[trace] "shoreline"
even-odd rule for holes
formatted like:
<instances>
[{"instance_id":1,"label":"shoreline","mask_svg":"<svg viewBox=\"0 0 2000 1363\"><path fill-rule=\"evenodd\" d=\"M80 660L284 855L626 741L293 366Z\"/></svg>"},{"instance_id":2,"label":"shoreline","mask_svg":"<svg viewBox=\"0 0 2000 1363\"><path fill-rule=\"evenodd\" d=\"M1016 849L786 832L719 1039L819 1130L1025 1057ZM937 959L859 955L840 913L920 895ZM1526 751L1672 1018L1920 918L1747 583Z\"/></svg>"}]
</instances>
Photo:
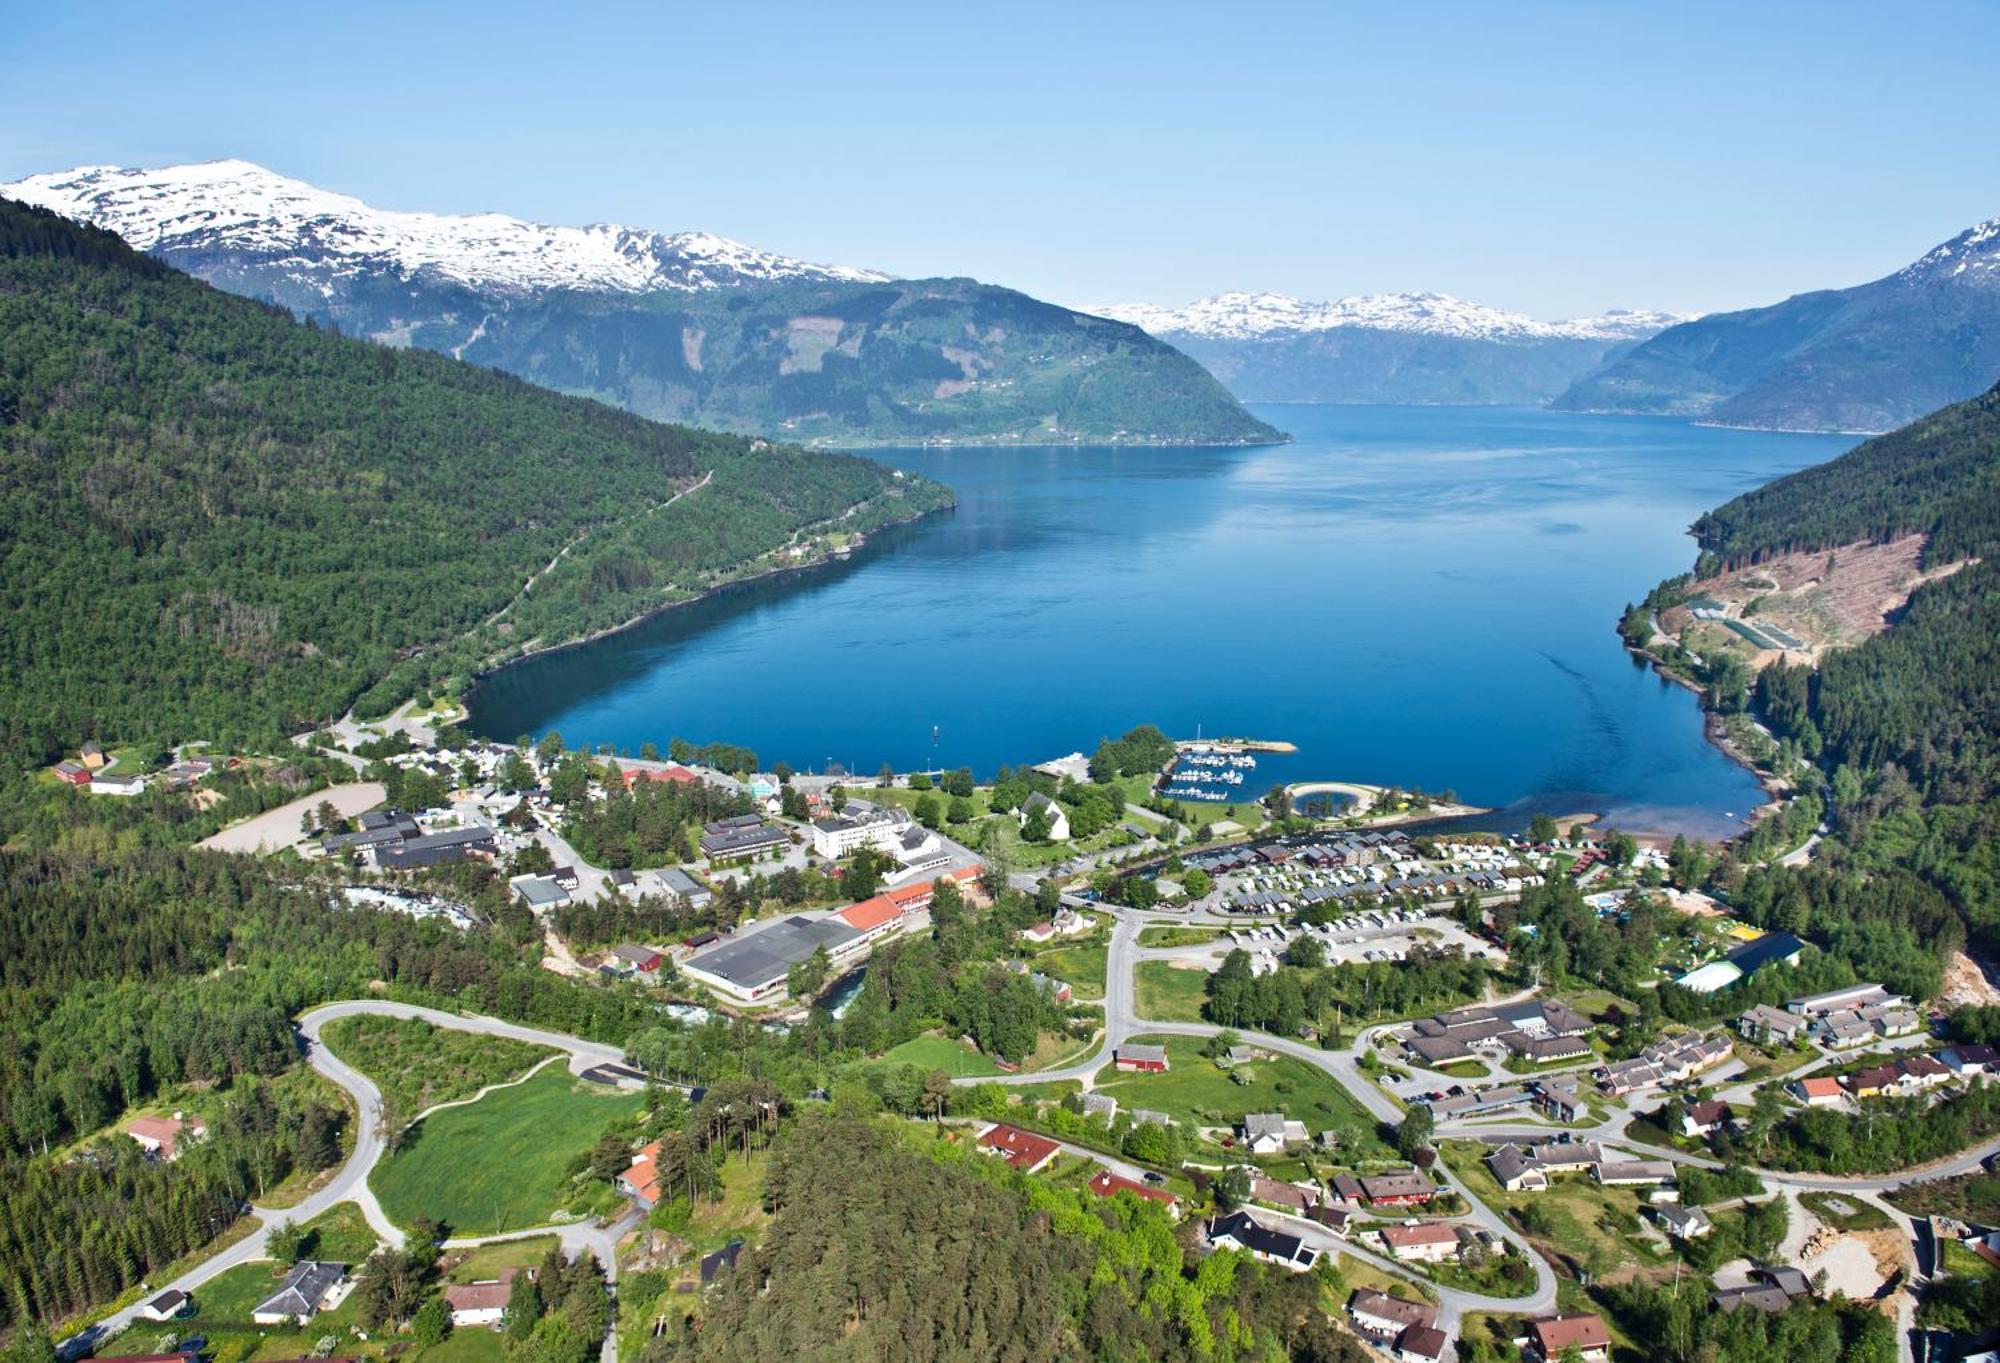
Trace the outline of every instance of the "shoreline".
<instances>
[{"instance_id":1,"label":"shoreline","mask_svg":"<svg viewBox=\"0 0 2000 1363\"><path fill-rule=\"evenodd\" d=\"M1151 437L1080 437L1054 440L1039 434L1033 437L985 436L861 440L824 438L795 441L803 448L817 452L877 452L901 449L933 451L959 448L978 449L1063 450L1083 448L1223 448L1234 449L1281 446L1293 443L1295 438L1288 432L1278 432L1272 437L1196 438Z\"/></svg>"},{"instance_id":2,"label":"shoreline","mask_svg":"<svg viewBox=\"0 0 2000 1363\"><path fill-rule=\"evenodd\" d=\"M1775 776L1760 769L1729 741L1719 714L1709 706L1703 689L1670 668L1658 657L1621 636L1621 642L1629 655L1648 664L1656 675L1694 694L1703 722L1704 741L1749 773L1757 783L1764 801L1746 815L1742 832L1722 841L1725 845L1747 834L1758 824L1771 817L1781 809L1791 788Z\"/></svg>"},{"instance_id":3,"label":"shoreline","mask_svg":"<svg viewBox=\"0 0 2000 1363\"><path fill-rule=\"evenodd\" d=\"M822 570L852 559L858 551L870 545L883 530L917 525L933 517L956 513L956 498L950 503L906 518L887 521L867 532L861 533L842 551L808 562L780 565L711 585L684 599L657 604L626 620L558 643L524 647L520 653L488 662L472 675L469 686L458 699L465 712L463 723L470 723L475 716L477 694L488 680L520 664L591 644L641 626L670 612L716 597L733 589L788 576Z\"/></svg>"}]
</instances>

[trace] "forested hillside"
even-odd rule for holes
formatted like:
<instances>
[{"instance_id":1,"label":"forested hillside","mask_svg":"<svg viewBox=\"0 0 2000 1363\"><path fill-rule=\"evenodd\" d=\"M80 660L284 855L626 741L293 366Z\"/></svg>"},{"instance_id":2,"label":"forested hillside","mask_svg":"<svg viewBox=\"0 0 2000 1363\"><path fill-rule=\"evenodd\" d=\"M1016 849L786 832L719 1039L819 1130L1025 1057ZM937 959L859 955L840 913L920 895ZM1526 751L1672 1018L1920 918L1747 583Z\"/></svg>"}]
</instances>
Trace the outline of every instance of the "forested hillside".
<instances>
[{"instance_id":1,"label":"forested hillside","mask_svg":"<svg viewBox=\"0 0 2000 1363\"><path fill-rule=\"evenodd\" d=\"M2000 535L2000 385L1981 395L1938 411L1899 430L1866 442L1839 458L1780 478L1701 516L1692 527L1705 556L1700 573L1758 561L1771 553L1830 548L1866 540L1886 540L1910 531L1927 534L1925 561L1933 565L1991 553Z\"/></svg>"},{"instance_id":2,"label":"forested hillside","mask_svg":"<svg viewBox=\"0 0 2000 1363\"><path fill-rule=\"evenodd\" d=\"M1778 873L1758 887L1751 908L1761 922L1822 921L1836 900L1877 925L1910 929L1937 951L1948 950L1969 935L1989 952L2000 950L2000 560L2000 388L1864 444L1835 461L1788 476L1711 512L1695 524L1706 571L1790 550L1822 550L1914 532L1926 534L1925 567L1972 561L1960 571L1917 588L1885 634L1823 656L1818 667L1773 665L1757 675L1749 700L1778 739L1817 764L1827 776L1835 832L1810 873ZM1944 897L1958 921L1920 921L1896 907L1916 900L1884 889L1912 874ZM1868 894L1840 894L1856 875L1869 878ZM1686 581L1664 589L1686 595Z\"/></svg>"},{"instance_id":3,"label":"forested hillside","mask_svg":"<svg viewBox=\"0 0 2000 1363\"><path fill-rule=\"evenodd\" d=\"M930 1142L860 1122L821 1118L796 1124L782 1140L771 1165L765 1199L776 1215L770 1233L703 1304L702 1314L650 1342L645 1363L685 1360L744 1363L773 1359L945 1361L1104 1360L1108 1361L1293 1359L1318 1363L1360 1363L1371 1355L1358 1341L1330 1324L1322 1308L1322 1278L1268 1269L1227 1250L1188 1268L1175 1225L1158 1205L1133 1199L1097 1201L1077 1187L1026 1178L958 1147L917 1148Z\"/></svg>"},{"instance_id":4,"label":"forested hillside","mask_svg":"<svg viewBox=\"0 0 2000 1363\"><path fill-rule=\"evenodd\" d=\"M0 724L30 759L76 736L273 734L384 694L473 668L494 650L599 629L768 562L803 529L823 524L847 536L948 503L943 489L862 461L651 422L426 352L393 350L326 334L265 305L224 294L130 250L116 237L0 200ZM531 576L556 560L531 593L513 602Z\"/></svg>"}]
</instances>

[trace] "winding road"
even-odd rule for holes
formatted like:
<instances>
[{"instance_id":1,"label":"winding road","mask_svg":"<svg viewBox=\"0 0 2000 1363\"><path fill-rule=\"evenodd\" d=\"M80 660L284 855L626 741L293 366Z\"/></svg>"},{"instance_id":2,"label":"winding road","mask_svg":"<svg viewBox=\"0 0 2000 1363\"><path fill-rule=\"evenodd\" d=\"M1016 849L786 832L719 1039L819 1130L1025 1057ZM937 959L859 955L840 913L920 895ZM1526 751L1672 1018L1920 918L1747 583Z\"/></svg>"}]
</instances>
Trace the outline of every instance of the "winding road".
<instances>
[{"instance_id":1,"label":"winding road","mask_svg":"<svg viewBox=\"0 0 2000 1363\"><path fill-rule=\"evenodd\" d=\"M141 1302L170 1288L190 1293L238 1265L270 1258L269 1237L275 1227L284 1222L303 1223L346 1201L356 1203L376 1236L394 1248L404 1244L404 1233L385 1213L367 1180L385 1151L381 1092L370 1078L335 1054L321 1039L325 1026L337 1019L364 1015L420 1020L437 1027L522 1041L564 1052L570 1072L579 1074L597 1065L623 1063L623 1049L484 1016L459 1014L383 1000L352 1000L325 1005L303 1014L297 1024L311 1066L350 1095L356 1109L354 1150L333 1177L292 1208L251 1207L247 1214L256 1224L251 1233L171 1281L151 1284L138 1300L64 1342L64 1357L75 1357L134 1324ZM616 1243L640 1220L636 1210L611 1226L582 1222L531 1228L499 1235L447 1240L447 1248L467 1248L494 1242L554 1235L572 1259L586 1250L595 1254L611 1282L617 1277ZM615 1331L605 1337L603 1363L616 1363Z\"/></svg>"},{"instance_id":2,"label":"winding road","mask_svg":"<svg viewBox=\"0 0 2000 1363\"><path fill-rule=\"evenodd\" d=\"M384 1151L381 1093L374 1082L323 1044L324 1027L339 1018L367 1015L415 1019L443 1028L522 1041L559 1051L573 1073L624 1061L621 1048L488 1017L456 1014L380 999L336 1002L311 1010L297 1021L310 1065L353 1097L357 1114L354 1151L332 1178L293 1208L252 1207L253 1231L174 1280L150 1286L146 1297L171 1287L190 1293L228 1269L269 1256L269 1232L282 1221L307 1221L343 1202L354 1201L378 1236L391 1246L403 1243L403 1232L385 1214L367 1180ZM1439 1327L1455 1339L1462 1318L1473 1311L1531 1315L1549 1312L1557 1306L1554 1269L1494 1209L1483 1203L1444 1161L1434 1169L1469 1209L1451 1220L1482 1229L1523 1255L1535 1272L1534 1290L1519 1297L1499 1297L1440 1286L1410 1267L1303 1218L1259 1207L1255 1214L1322 1251L1348 1255L1422 1286L1439 1299ZM1154 953L1138 948L1137 938L1152 914L1088 903L1113 918L1107 961L1103 1030L1093 1051L1081 1061L1056 1069L1011 1075L958 1077L954 1084L1035 1084L1074 1079L1090 1087L1118 1046L1137 1034L1206 1038L1224 1030L1211 1024L1150 1020L1139 1016L1134 991L1134 965ZM1364 1029L1348 1047L1332 1050L1265 1033L1243 1032L1260 1047L1302 1061L1327 1073L1373 1118L1391 1126L1401 1121L1403 1109L1359 1067L1373 1029ZM1438 1135L1490 1141L1548 1137L1560 1130L1693 1166L1719 1168L1713 1159L1635 1141L1626 1132L1634 1114L1621 1108L1593 1127L1558 1128L1536 1124L1441 1122ZM1930 1166L1869 1178L1823 1176L1755 1169L1768 1185L1781 1190L1838 1190L1870 1198L1886 1190L1970 1171L2000 1149L2000 1137ZM640 1219L636 1210L615 1224L572 1223L446 1242L452 1248L545 1235L555 1235L572 1258L588 1249L616 1280L616 1244ZM138 1315L136 1302L64 1344L69 1358L128 1327ZM1126 1163L1080 1147L1064 1147L1132 1178L1141 1171ZM615 1332L603 1342L602 1363L616 1363Z\"/></svg>"}]
</instances>

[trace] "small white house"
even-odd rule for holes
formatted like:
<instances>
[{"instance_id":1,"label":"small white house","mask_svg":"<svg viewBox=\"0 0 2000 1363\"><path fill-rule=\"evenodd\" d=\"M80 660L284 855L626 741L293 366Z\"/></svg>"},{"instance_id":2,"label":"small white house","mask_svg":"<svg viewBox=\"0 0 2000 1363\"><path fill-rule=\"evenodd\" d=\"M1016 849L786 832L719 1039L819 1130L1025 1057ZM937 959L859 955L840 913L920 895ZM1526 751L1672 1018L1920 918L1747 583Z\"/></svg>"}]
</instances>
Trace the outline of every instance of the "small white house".
<instances>
[{"instance_id":1,"label":"small white house","mask_svg":"<svg viewBox=\"0 0 2000 1363\"><path fill-rule=\"evenodd\" d=\"M1019 812L1019 823L1025 827L1032 813L1040 812L1048 827L1051 841L1067 841L1070 837L1070 828L1066 813L1060 805L1041 792L1035 792L1024 801Z\"/></svg>"}]
</instances>

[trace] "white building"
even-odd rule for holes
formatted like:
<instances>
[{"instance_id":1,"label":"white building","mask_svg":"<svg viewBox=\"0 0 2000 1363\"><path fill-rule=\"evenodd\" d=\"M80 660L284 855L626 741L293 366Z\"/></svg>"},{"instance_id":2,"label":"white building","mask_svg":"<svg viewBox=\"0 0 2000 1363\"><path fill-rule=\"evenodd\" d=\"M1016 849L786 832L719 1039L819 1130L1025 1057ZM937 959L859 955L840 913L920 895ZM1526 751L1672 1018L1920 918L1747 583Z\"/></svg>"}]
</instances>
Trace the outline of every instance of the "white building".
<instances>
[{"instance_id":1,"label":"white building","mask_svg":"<svg viewBox=\"0 0 2000 1363\"><path fill-rule=\"evenodd\" d=\"M1025 827L1031 814L1040 812L1048 827L1051 841L1067 841L1070 837L1070 825L1063 807L1041 792L1034 792L1022 804L1019 814L1020 825Z\"/></svg>"},{"instance_id":2,"label":"white building","mask_svg":"<svg viewBox=\"0 0 2000 1363\"><path fill-rule=\"evenodd\" d=\"M816 853L829 860L836 860L862 847L893 849L899 844L910 817L904 810L890 806L851 806L841 814L813 820L813 846Z\"/></svg>"}]
</instances>

